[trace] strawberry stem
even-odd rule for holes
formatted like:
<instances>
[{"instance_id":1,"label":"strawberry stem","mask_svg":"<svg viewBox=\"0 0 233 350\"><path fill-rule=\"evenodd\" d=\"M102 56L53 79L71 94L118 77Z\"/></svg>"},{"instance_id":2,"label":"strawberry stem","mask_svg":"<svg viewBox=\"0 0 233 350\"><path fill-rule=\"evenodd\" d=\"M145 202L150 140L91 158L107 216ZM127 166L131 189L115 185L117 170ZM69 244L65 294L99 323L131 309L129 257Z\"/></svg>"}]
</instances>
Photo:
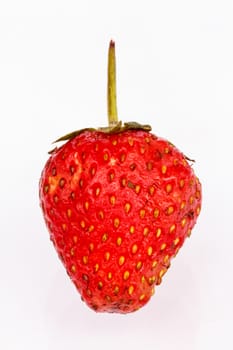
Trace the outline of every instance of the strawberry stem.
<instances>
[{"instance_id":1,"label":"strawberry stem","mask_svg":"<svg viewBox=\"0 0 233 350\"><path fill-rule=\"evenodd\" d=\"M115 43L112 39L109 44L108 59L108 76L107 91L108 111L108 121L109 127L111 127L117 125L118 121L117 109L116 92L116 69L115 48Z\"/></svg>"},{"instance_id":2,"label":"strawberry stem","mask_svg":"<svg viewBox=\"0 0 233 350\"><path fill-rule=\"evenodd\" d=\"M142 130L147 132L151 132L151 125L143 125L136 122L131 122L123 123L120 121L118 122L117 108L116 93L116 70L115 47L115 43L112 39L109 44L108 59L108 77L107 90L108 112L108 127L102 127L97 129L91 128L87 128L79 130L74 131L59 138L53 143L70 140L77 136L86 131L93 132L98 131L103 132L107 134L115 134L129 130ZM53 150L48 153L51 153L55 150Z\"/></svg>"}]
</instances>

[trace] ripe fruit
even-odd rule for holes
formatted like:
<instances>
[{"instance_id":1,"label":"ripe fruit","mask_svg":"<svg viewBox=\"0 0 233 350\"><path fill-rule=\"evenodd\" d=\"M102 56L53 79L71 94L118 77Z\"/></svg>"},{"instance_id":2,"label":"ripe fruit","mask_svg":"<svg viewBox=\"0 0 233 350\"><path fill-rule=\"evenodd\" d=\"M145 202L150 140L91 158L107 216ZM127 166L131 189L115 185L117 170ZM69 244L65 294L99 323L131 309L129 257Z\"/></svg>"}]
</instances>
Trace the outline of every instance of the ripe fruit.
<instances>
[{"instance_id":1,"label":"ripe fruit","mask_svg":"<svg viewBox=\"0 0 233 350\"><path fill-rule=\"evenodd\" d=\"M109 128L95 130L87 129L72 133L61 139L70 139L64 145L53 151L42 173L40 183L40 202L51 239L68 273L87 305L99 312L111 312L128 313L136 310L148 302L154 291L154 287L159 284L170 265L171 259L175 256L194 226L201 207L201 186L191 167L187 158L171 143L150 133L150 127L132 123L122 125L117 122L115 87L115 78L114 43L111 41L109 52Z\"/></svg>"}]
</instances>

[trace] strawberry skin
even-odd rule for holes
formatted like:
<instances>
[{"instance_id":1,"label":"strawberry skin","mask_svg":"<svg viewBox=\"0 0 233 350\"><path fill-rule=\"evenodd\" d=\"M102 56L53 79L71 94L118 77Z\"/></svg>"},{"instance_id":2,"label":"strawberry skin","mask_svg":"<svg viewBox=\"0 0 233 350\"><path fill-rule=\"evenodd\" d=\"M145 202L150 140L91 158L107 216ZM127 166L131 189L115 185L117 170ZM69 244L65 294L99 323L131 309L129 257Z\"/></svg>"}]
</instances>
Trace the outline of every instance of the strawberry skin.
<instances>
[{"instance_id":1,"label":"strawberry skin","mask_svg":"<svg viewBox=\"0 0 233 350\"><path fill-rule=\"evenodd\" d=\"M168 141L143 130L129 130L113 134L87 130L82 132L53 152L43 170L40 182L40 202L51 239L70 277L87 305L97 312L111 312L126 313L135 311L147 303L153 294L155 286L160 283L170 264L171 259L175 256L194 226L201 209L201 185L184 155Z\"/></svg>"}]
</instances>

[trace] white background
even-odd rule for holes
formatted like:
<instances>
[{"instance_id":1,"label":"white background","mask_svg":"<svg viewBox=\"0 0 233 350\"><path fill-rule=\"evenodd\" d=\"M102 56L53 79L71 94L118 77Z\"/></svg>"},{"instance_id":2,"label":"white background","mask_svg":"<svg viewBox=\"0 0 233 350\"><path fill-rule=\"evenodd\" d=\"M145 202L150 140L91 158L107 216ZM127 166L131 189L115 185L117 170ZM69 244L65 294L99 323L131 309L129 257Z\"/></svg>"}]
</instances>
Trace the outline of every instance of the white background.
<instances>
[{"instance_id":1,"label":"white background","mask_svg":"<svg viewBox=\"0 0 233 350\"><path fill-rule=\"evenodd\" d=\"M199 350L233 348L232 332L233 316L232 250L233 244L233 182L232 171L233 63L232 43L233 39L233 2L224 0L103 1L77 1L45 0L4 1L0 2L0 168L0 348L4 350L91 349L180 349ZM118 84L118 110L120 119L125 121L134 120L152 125L154 133L167 138L191 158L197 159L194 168L203 185L203 210L192 235L179 254L149 304L138 312L128 315L96 314L85 306L68 277L54 250L45 227L38 201L38 181L53 140L68 132L90 126L102 126L107 123L106 94L106 75L108 42L112 38L116 40Z\"/></svg>"}]
</instances>

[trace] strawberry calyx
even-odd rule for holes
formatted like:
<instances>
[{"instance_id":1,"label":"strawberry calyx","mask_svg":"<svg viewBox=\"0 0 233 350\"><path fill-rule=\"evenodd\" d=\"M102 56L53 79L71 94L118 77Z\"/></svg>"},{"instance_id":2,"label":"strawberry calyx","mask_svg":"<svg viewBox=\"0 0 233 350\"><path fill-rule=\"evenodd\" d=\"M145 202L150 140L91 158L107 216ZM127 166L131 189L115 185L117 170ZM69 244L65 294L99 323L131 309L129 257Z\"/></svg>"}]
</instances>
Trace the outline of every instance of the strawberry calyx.
<instances>
[{"instance_id":1,"label":"strawberry calyx","mask_svg":"<svg viewBox=\"0 0 233 350\"><path fill-rule=\"evenodd\" d=\"M115 124L111 126L95 128L86 128L74 131L63 136L54 141L53 143L56 143L62 141L67 141L72 139L77 136L86 131L92 132L96 132L96 131L105 133L106 134L116 134L130 130L140 130L144 131L149 132L152 130L151 126L147 124L142 124L135 122L126 122L122 124L121 120Z\"/></svg>"}]
</instances>

